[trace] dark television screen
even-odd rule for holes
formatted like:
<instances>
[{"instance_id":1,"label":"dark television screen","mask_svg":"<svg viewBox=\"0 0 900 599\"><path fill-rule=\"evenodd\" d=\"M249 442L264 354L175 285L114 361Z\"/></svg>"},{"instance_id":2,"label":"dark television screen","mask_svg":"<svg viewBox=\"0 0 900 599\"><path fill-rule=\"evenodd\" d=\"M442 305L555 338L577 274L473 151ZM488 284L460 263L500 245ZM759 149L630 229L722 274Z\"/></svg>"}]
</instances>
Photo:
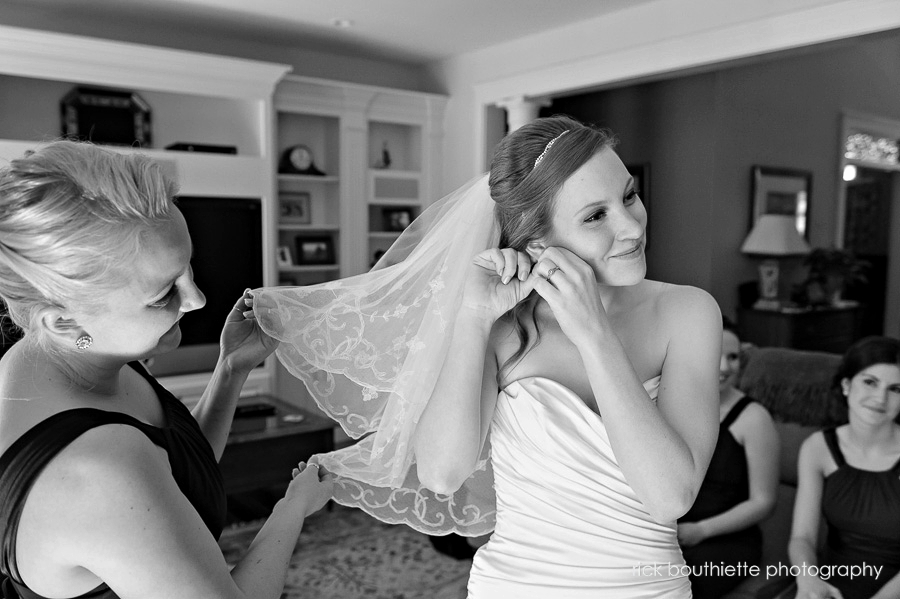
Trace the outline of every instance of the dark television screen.
<instances>
[{"instance_id":1,"label":"dark television screen","mask_svg":"<svg viewBox=\"0 0 900 599\"><path fill-rule=\"evenodd\" d=\"M158 377L209 371L215 367L219 349L218 343L225 318L245 289L260 287L263 283L263 258L261 204L260 199L180 196L177 203L186 220L193 244L192 267L196 284L205 295L207 302L204 308L185 314L181 321L182 340L179 348L167 354L153 358L148 365L152 373Z\"/></svg>"}]
</instances>

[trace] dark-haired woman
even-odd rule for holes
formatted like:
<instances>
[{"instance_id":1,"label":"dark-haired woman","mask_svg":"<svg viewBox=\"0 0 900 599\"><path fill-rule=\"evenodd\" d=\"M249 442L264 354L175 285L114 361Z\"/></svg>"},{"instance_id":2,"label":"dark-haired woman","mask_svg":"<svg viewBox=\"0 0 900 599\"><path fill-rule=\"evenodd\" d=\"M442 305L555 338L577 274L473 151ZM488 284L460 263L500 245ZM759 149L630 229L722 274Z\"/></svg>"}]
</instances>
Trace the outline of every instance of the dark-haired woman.
<instances>
[{"instance_id":1,"label":"dark-haired woman","mask_svg":"<svg viewBox=\"0 0 900 599\"><path fill-rule=\"evenodd\" d=\"M759 563L762 550L762 534L757 524L769 515L775 504L778 479L779 439L769 412L736 387L740 366L740 341L734 326L730 321L723 319L722 351L719 369L719 397L720 429L715 451L694 505L678 522L678 536L686 563L691 567L691 583L694 599L719 599L739 584L744 577L749 575L748 567Z\"/></svg>"},{"instance_id":2,"label":"dark-haired woman","mask_svg":"<svg viewBox=\"0 0 900 599\"><path fill-rule=\"evenodd\" d=\"M886 599L900 597L900 426L896 421L900 411L900 340L884 337L866 337L847 349L835 378L835 394L846 402L849 423L811 435L802 445L798 459L798 485L789 550L792 564L800 569L797 581L797 599ZM823 555L817 555L819 525L823 517L828 529Z\"/></svg>"},{"instance_id":3,"label":"dark-haired woman","mask_svg":"<svg viewBox=\"0 0 900 599\"><path fill-rule=\"evenodd\" d=\"M446 363L416 431L415 446L419 480L438 494L452 494L474 469L489 430L498 512L492 539L476 553L469 583L470 598L690 597L690 590L676 536L676 520L689 509L700 486L715 444L717 421L717 367L721 337L721 317L716 303L703 290L645 280L646 214L633 179L615 153L612 135L562 117L540 119L506 136L495 153L488 183L500 232L499 247L479 253L470 268Z\"/></svg>"}]
</instances>

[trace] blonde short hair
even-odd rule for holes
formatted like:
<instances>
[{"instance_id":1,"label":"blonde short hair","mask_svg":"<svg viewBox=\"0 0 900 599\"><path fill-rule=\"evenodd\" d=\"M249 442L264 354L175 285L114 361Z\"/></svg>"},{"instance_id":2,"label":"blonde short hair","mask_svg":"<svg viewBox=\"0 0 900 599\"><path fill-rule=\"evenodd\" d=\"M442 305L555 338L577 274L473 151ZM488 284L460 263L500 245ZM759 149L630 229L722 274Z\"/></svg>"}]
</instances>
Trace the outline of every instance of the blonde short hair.
<instances>
[{"instance_id":1,"label":"blonde short hair","mask_svg":"<svg viewBox=\"0 0 900 599\"><path fill-rule=\"evenodd\" d=\"M121 285L130 263L140 250L142 235L172 217L176 186L162 174L158 165L148 157L134 153L118 153L86 143L57 140L12 161L0 170L0 297L5 303L10 317L27 335L40 332L37 320L42 309L50 306L62 308L99 309L98 295Z\"/></svg>"}]
</instances>

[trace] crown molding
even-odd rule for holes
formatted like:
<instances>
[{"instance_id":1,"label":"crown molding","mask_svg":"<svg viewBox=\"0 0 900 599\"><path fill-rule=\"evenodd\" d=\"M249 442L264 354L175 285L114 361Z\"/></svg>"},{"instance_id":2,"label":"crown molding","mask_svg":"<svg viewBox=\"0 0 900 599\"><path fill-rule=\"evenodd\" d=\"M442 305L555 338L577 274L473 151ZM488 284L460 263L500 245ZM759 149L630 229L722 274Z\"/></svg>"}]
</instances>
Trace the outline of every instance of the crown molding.
<instances>
[{"instance_id":1,"label":"crown molding","mask_svg":"<svg viewBox=\"0 0 900 599\"><path fill-rule=\"evenodd\" d=\"M692 31L646 42L635 46L546 66L476 84L475 93L479 105L496 104L512 97L532 98L574 93L604 85L778 51L838 40L900 27L900 2L896 0L836 0L832 2L779 14L767 14L751 20L724 26L710 25L705 31Z\"/></svg>"},{"instance_id":2,"label":"crown molding","mask_svg":"<svg viewBox=\"0 0 900 599\"><path fill-rule=\"evenodd\" d=\"M185 94L259 100L270 98L276 84L292 68L288 65L241 59L63 34L0 25L0 72L11 75L79 83L152 90Z\"/></svg>"}]
</instances>

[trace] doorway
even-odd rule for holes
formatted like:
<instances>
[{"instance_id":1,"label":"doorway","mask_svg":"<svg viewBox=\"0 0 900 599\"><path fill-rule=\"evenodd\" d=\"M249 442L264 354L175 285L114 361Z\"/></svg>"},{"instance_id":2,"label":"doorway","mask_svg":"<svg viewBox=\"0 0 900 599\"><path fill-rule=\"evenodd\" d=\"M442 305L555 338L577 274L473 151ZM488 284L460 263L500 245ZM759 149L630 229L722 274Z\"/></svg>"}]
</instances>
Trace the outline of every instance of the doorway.
<instances>
[{"instance_id":1,"label":"doorway","mask_svg":"<svg viewBox=\"0 0 900 599\"><path fill-rule=\"evenodd\" d=\"M900 143L900 122L886 118L854 113L844 113L840 144L839 187L836 240L839 246L850 250L870 264L866 272L866 282L857 284L847 290L847 298L859 301L863 308L862 334L900 337L900 161L897 156Z\"/></svg>"},{"instance_id":2,"label":"doorway","mask_svg":"<svg viewBox=\"0 0 900 599\"><path fill-rule=\"evenodd\" d=\"M846 294L847 299L859 301L864 308L860 334L865 335L884 335L887 291L888 264L890 255L890 240L892 203L892 184L893 172L864 167L857 167L855 179L846 182L844 248L850 250L859 258L868 262L865 282L857 283L848 288Z\"/></svg>"}]
</instances>

